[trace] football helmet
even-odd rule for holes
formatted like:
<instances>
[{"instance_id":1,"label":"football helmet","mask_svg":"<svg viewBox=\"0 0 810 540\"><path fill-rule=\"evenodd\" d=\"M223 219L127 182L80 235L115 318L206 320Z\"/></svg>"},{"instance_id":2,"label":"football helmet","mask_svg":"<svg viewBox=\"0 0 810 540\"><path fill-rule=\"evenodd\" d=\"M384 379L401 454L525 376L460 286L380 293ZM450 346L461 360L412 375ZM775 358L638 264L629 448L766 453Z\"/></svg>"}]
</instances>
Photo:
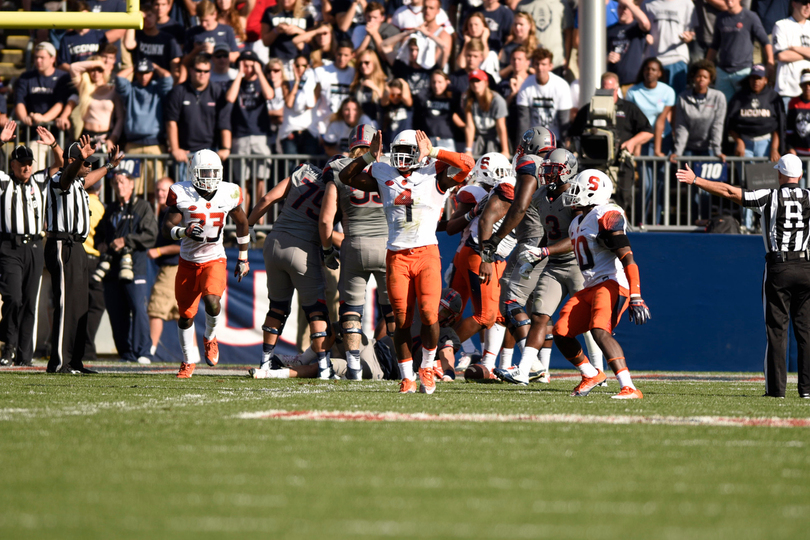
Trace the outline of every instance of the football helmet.
<instances>
[{"instance_id":1,"label":"football helmet","mask_svg":"<svg viewBox=\"0 0 810 540\"><path fill-rule=\"evenodd\" d=\"M559 148L549 152L546 157L541 168L541 176L546 184L563 184L570 181L577 172L578 166L576 155L565 149Z\"/></svg>"},{"instance_id":2,"label":"football helmet","mask_svg":"<svg viewBox=\"0 0 810 540\"><path fill-rule=\"evenodd\" d=\"M207 149L203 149L195 153L188 168L188 178L194 187L202 191L210 193L216 191L223 175L223 169L221 160L217 153Z\"/></svg>"},{"instance_id":3,"label":"football helmet","mask_svg":"<svg viewBox=\"0 0 810 540\"><path fill-rule=\"evenodd\" d=\"M391 144L391 159L393 166L399 170L407 170L419 167L419 149L416 140L416 130L405 130L396 135Z\"/></svg>"},{"instance_id":4,"label":"football helmet","mask_svg":"<svg viewBox=\"0 0 810 540\"><path fill-rule=\"evenodd\" d=\"M349 149L351 150L358 146L370 146L373 138L377 131L371 124L358 124L352 131L350 138L350 142Z\"/></svg>"},{"instance_id":5,"label":"football helmet","mask_svg":"<svg viewBox=\"0 0 810 540\"><path fill-rule=\"evenodd\" d=\"M541 126L536 126L525 131L522 136L512 161L512 168L515 169L518 161L523 155L542 155L556 148L557 144L556 137L553 132L546 128Z\"/></svg>"},{"instance_id":6,"label":"football helmet","mask_svg":"<svg viewBox=\"0 0 810 540\"><path fill-rule=\"evenodd\" d=\"M562 194L562 200L564 205L570 207L586 207L605 204L608 203L613 191L613 184L606 174L601 171L594 169L587 169L579 173L570 183L570 187Z\"/></svg>"},{"instance_id":7,"label":"football helmet","mask_svg":"<svg viewBox=\"0 0 810 540\"><path fill-rule=\"evenodd\" d=\"M463 308L462 300L460 294L453 288L447 287L442 289L439 310L439 323L441 327L452 327L461 315ZM444 317L441 316L444 311L447 311Z\"/></svg>"},{"instance_id":8,"label":"football helmet","mask_svg":"<svg viewBox=\"0 0 810 540\"><path fill-rule=\"evenodd\" d=\"M479 184L485 186L493 187L503 179L511 175L512 169L510 161L504 156L497 152L492 152L484 155L477 161L471 173L472 179Z\"/></svg>"}]
</instances>

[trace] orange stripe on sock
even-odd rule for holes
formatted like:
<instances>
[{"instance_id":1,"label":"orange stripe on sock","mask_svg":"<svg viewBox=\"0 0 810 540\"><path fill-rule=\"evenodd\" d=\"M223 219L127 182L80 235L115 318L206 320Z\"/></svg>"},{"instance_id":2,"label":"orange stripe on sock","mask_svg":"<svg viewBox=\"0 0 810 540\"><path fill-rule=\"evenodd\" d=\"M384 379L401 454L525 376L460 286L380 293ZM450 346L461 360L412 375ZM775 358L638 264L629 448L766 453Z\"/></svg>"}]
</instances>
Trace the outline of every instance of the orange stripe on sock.
<instances>
[{"instance_id":1,"label":"orange stripe on sock","mask_svg":"<svg viewBox=\"0 0 810 540\"><path fill-rule=\"evenodd\" d=\"M617 358L612 358L607 360L608 363L613 362L619 360L625 360L625 357L615 357Z\"/></svg>"},{"instance_id":2,"label":"orange stripe on sock","mask_svg":"<svg viewBox=\"0 0 810 540\"><path fill-rule=\"evenodd\" d=\"M616 374L617 375L623 371L627 371L629 374L629 372L628 368L624 367L626 368L623 368L617 371Z\"/></svg>"}]
</instances>

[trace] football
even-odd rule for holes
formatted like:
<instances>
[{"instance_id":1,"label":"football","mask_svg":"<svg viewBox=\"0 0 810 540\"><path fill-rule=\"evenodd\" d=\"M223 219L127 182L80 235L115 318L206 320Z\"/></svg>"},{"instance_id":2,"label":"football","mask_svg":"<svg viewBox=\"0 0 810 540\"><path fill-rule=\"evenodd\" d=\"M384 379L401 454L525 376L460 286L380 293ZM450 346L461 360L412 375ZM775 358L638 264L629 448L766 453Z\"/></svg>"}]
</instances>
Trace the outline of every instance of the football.
<instances>
[{"instance_id":1,"label":"football","mask_svg":"<svg viewBox=\"0 0 810 540\"><path fill-rule=\"evenodd\" d=\"M473 364L468 367L464 372L465 380L469 381L472 380L489 380L490 376L490 372L487 368L480 364Z\"/></svg>"}]
</instances>

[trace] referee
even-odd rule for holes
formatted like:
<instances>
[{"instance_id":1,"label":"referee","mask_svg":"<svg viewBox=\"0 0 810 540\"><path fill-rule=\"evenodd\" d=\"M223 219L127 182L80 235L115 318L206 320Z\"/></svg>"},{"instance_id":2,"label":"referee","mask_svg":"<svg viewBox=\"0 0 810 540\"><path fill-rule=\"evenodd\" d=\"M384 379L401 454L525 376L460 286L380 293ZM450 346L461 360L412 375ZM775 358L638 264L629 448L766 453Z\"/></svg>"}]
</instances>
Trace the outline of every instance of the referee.
<instances>
[{"instance_id":1,"label":"referee","mask_svg":"<svg viewBox=\"0 0 810 540\"><path fill-rule=\"evenodd\" d=\"M88 195L84 189L99 181L111 170L115 168L122 157L117 146L110 152L108 164L95 170L90 170L99 157L94 156L95 148L89 136L83 136L80 141L72 144L64 153L66 167L53 175L48 184L47 219L47 242L45 248L45 263L51 275L54 309L52 325L52 353L47 368L47 373L96 373L84 367L82 361L86 343L88 308L87 256L82 244L89 233L90 219Z\"/></svg>"},{"instance_id":2,"label":"referee","mask_svg":"<svg viewBox=\"0 0 810 540\"><path fill-rule=\"evenodd\" d=\"M49 131L41 126L36 129L40 136L38 143L50 146L53 152L53 167L34 172L34 153L31 148L20 145L13 150L10 157L10 176L0 171L0 293L2 297L2 318L0 322L0 338L5 344L0 361L1 366L16 365L31 366L35 345L36 316L44 261L42 236L45 219L45 203L47 195L47 179L62 166L62 151ZM13 137L17 122L9 121L0 134L0 142L6 143Z\"/></svg>"},{"instance_id":3,"label":"referee","mask_svg":"<svg viewBox=\"0 0 810 540\"><path fill-rule=\"evenodd\" d=\"M693 184L704 190L761 213L763 235L767 251L763 287L763 297L767 338L765 365L765 396L784 398L787 378L786 359L789 322L792 314L794 329L798 343L798 392L800 397L810 399L810 251L807 246L810 235L810 189L800 188L798 183L803 175L802 162L795 154L782 155L775 168L779 174L779 189L746 190L723 183L710 181L697 177L687 164L685 169L675 173L680 183Z\"/></svg>"}]
</instances>

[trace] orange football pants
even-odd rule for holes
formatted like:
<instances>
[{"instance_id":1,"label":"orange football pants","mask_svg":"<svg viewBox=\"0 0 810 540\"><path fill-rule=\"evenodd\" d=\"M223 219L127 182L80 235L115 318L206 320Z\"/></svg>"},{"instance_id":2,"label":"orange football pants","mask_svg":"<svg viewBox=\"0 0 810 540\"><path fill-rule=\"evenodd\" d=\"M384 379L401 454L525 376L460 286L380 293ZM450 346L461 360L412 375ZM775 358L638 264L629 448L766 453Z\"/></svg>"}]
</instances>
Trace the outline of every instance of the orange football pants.
<instances>
[{"instance_id":1,"label":"orange football pants","mask_svg":"<svg viewBox=\"0 0 810 540\"><path fill-rule=\"evenodd\" d=\"M618 324L621 316L627 308L629 303L629 291L621 287L615 280L610 279L575 293L562 308L557 322L554 327L554 334L569 337L574 337L592 329L601 329L611 333Z\"/></svg>"},{"instance_id":2,"label":"orange football pants","mask_svg":"<svg viewBox=\"0 0 810 540\"><path fill-rule=\"evenodd\" d=\"M414 307L418 301L421 323L427 326L438 322L438 313L442 287L441 262L438 245L430 245L416 248L396 251L388 250L386 256L386 282L390 303L394 313L397 328L409 328L413 322Z\"/></svg>"},{"instance_id":3,"label":"orange football pants","mask_svg":"<svg viewBox=\"0 0 810 540\"><path fill-rule=\"evenodd\" d=\"M201 297L211 295L222 297L227 285L227 259L219 259L202 263L194 263L186 261L180 258L175 283L175 294L181 318L191 319L196 315Z\"/></svg>"},{"instance_id":4,"label":"orange football pants","mask_svg":"<svg viewBox=\"0 0 810 540\"><path fill-rule=\"evenodd\" d=\"M485 328L490 328L500 317L499 305L500 295L500 280L507 264L506 260L493 263L493 273L488 284L484 284L478 277L478 273L481 262L481 257L473 248L465 245L456 253L453 263L455 270L451 286L459 293L464 307L471 298L474 311L473 319Z\"/></svg>"}]
</instances>

